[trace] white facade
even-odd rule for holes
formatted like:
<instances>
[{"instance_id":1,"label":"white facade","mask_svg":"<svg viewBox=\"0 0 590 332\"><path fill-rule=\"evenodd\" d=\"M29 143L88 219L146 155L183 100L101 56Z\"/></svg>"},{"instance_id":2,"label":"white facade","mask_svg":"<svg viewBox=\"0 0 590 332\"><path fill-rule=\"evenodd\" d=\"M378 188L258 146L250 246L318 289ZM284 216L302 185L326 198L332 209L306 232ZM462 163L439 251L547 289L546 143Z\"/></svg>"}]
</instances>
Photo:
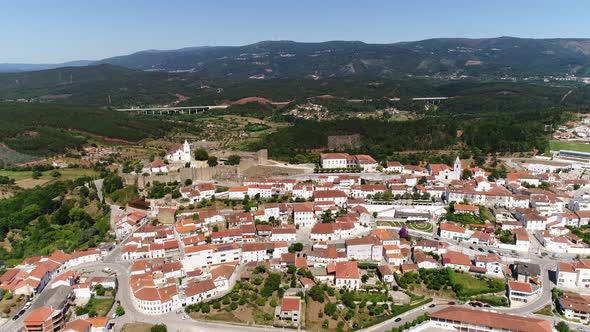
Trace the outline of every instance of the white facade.
<instances>
[{"instance_id":1,"label":"white facade","mask_svg":"<svg viewBox=\"0 0 590 332\"><path fill-rule=\"evenodd\" d=\"M191 160L191 148L189 143L185 140L184 144L183 144L182 148L181 148L166 155L167 160L171 161L172 162L190 162Z\"/></svg>"}]
</instances>

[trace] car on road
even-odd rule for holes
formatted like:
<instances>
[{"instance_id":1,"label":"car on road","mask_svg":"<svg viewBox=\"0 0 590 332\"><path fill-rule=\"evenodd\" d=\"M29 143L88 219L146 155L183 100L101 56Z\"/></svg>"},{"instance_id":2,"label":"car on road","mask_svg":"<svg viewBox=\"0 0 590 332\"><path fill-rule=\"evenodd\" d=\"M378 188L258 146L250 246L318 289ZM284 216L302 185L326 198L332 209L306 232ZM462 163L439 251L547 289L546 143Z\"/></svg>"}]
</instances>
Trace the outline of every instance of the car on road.
<instances>
[{"instance_id":1,"label":"car on road","mask_svg":"<svg viewBox=\"0 0 590 332\"><path fill-rule=\"evenodd\" d=\"M18 312L18 316L22 316L25 312L24 308L23 310L22 310Z\"/></svg>"},{"instance_id":2,"label":"car on road","mask_svg":"<svg viewBox=\"0 0 590 332\"><path fill-rule=\"evenodd\" d=\"M493 249L489 249L488 252L493 254L497 253L497 251Z\"/></svg>"},{"instance_id":3,"label":"car on road","mask_svg":"<svg viewBox=\"0 0 590 332\"><path fill-rule=\"evenodd\" d=\"M478 248L478 251L483 252L484 252L486 251L482 248Z\"/></svg>"},{"instance_id":4,"label":"car on road","mask_svg":"<svg viewBox=\"0 0 590 332\"><path fill-rule=\"evenodd\" d=\"M470 246L469 249L474 250L476 249L472 246Z\"/></svg>"},{"instance_id":5,"label":"car on road","mask_svg":"<svg viewBox=\"0 0 590 332\"><path fill-rule=\"evenodd\" d=\"M185 320L189 318L189 316L188 315L184 315L183 317L182 315L182 320Z\"/></svg>"},{"instance_id":6,"label":"car on road","mask_svg":"<svg viewBox=\"0 0 590 332\"><path fill-rule=\"evenodd\" d=\"M394 321L394 322L398 322L402 320L402 318L401 317L397 317Z\"/></svg>"},{"instance_id":7,"label":"car on road","mask_svg":"<svg viewBox=\"0 0 590 332\"><path fill-rule=\"evenodd\" d=\"M19 317L19 315L17 314L14 316L13 316L12 320L17 320Z\"/></svg>"},{"instance_id":8,"label":"car on road","mask_svg":"<svg viewBox=\"0 0 590 332\"><path fill-rule=\"evenodd\" d=\"M436 304L432 303L434 304L431 304L427 307L432 308L436 307Z\"/></svg>"},{"instance_id":9,"label":"car on road","mask_svg":"<svg viewBox=\"0 0 590 332\"><path fill-rule=\"evenodd\" d=\"M446 304L450 305L454 305L457 303L453 301L450 301Z\"/></svg>"}]
</instances>

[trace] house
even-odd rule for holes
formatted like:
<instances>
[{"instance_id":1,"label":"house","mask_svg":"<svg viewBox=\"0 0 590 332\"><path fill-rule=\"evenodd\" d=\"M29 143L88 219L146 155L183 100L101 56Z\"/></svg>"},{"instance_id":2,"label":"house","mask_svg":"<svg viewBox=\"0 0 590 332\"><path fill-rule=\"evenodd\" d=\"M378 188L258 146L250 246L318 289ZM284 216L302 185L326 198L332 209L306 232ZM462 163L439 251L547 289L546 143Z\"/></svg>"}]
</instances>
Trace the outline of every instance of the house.
<instances>
[{"instance_id":1,"label":"house","mask_svg":"<svg viewBox=\"0 0 590 332\"><path fill-rule=\"evenodd\" d=\"M242 252L241 261L242 263L255 262L260 262L265 261L269 259L267 252L267 248L266 244L262 243L244 243L242 246Z\"/></svg>"},{"instance_id":2,"label":"house","mask_svg":"<svg viewBox=\"0 0 590 332\"><path fill-rule=\"evenodd\" d=\"M558 299L558 303L559 311L567 318L571 320L578 320L584 324L588 324L590 321L590 296L582 295L577 294L568 292L564 292Z\"/></svg>"},{"instance_id":3,"label":"house","mask_svg":"<svg viewBox=\"0 0 590 332\"><path fill-rule=\"evenodd\" d=\"M331 169L340 168L346 168L353 164L355 158L346 153L325 153L320 155L320 163L323 168Z\"/></svg>"},{"instance_id":4,"label":"house","mask_svg":"<svg viewBox=\"0 0 590 332\"><path fill-rule=\"evenodd\" d=\"M380 242L374 235L369 235L361 238L349 239L345 241L346 248L347 254L347 258L351 260L370 260L380 262L382 258L383 247Z\"/></svg>"},{"instance_id":5,"label":"house","mask_svg":"<svg viewBox=\"0 0 590 332\"><path fill-rule=\"evenodd\" d=\"M281 305L275 309L275 317L280 320L287 320L291 321L297 325L298 325L301 317L301 301L300 297L290 296L284 296L281 302Z\"/></svg>"},{"instance_id":6,"label":"house","mask_svg":"<svg viewBox=\"0 0 590 332\"><path fill-rule=\"evenodd\" d=\"M511 265L511 269L513 278L518 281L523 282L528 282L535 281L539 282L541 280L540 275L541 277L541 267L537 264L526 262L516 262Z\"/></svg>"},{"instance_id":7,"label":"house","mask_svg":"<svg viewBox=\"0 0 590 332\"><path fill-rule=\"evenodd\" d=\"M400 162L396 161L388 161L387 163L387 167L383 169L385 170L383 171L390 172L399 173L403 173L404 169L404 167Z\"/></svg>"},{"instance_id":8,"label":"house","mask_svg":"<svg viewBox=\"0 0 590 332\"><path fill-rule=\"evenodd\" d=\"M503 266L501 258L495 254L485 254L483 255L476 255L474 262L476 267L485 268L487 274L498 275L502 275L503 271L502 270Z\"/></svg>"},{"instance_id":9,"label":"house","mask_svg":"<svg viewBox=\"0 0 590 332\"><path fill-rule=\"evenodd\" d=\"M454 251L447 251L446 253L442 254L442 258L443 266L464 271L469 271L472 265L470 258L466 255L462 253Z\"/></svg>"},{"instance_id":10,"label":"house","mask_svg":"<svg viewBox=\"0 0 590 332\"><path fill-rule=\"evenodd\" d=\"M75 300L77 305L82 306L86 304L93 294L92 287L93 286L89 283L80 283L72 286L73 292L74 292Z\"/></svg>"},{"instance_id":11,"label":"house","mask_svg":"<svg viewBox=\"0 0 590 332\"><path fill-rule=\"evenodd\" d=\"M477 216L479 216L479 207L474 205L468 204L454 204L453 207L454 213L463 214L469 214Z\"/></svg>"},{"instance_id":12,"label":"house","mask_svg":"<svg viewBox=\"0 0 590 332\"><path fill-rule=\"evenodd\" d=\"M64 326L63 332L91 332L92 325L89 321L82 319L78 319L71 321Z\"/></svg>"},{"instance_id":13,"label":"house","mask_svg":"<svg viewBox=\"0 0 590 332\"><path fill-rule=\"evenodd\" d=\"M232 187L228 189L228 198L232 200L241 200L245 198L248 193L248 187L246 186L240 186L236 187Z\"/></svg>"},{"instance_id":14,"label":"house","mask_svg":"<svg viewBox=\"0 0 590 332\"><path fill-rule=\"evenodd\" d=\"M108 317L90 317L85 319L87 321L91 324L91 332L106 332L110 331L112 324L111 319Z\"/></svg>"},{"instance_id":15,"label":"house","mask_svg":"<svg viewBox=\"0 0 590 332\"><path fill-rule=\"evenodd\" d=\"M413 257L414 261L418 266L419 268L430 269L438 268L439 267L439 263L431 256L420 250L418 250L414 249L413 253Z\"/></svg>"},{"instance_id":16,"label":"house","mask_svg":"<svg viewBox=\"0 0 590 332\"><path fill-rule=\"evenodd\" d=\"M317 190L313 192L314 202L323 202L327 201L334 202L337 206L341 207L345 207L348 196L344 191L338 190Z\"/></svg>"},{"instance_id":17,"label":"house","mask_svg":"<svg viewBox=\"0 0 590 332\"><path fill-rule=\"evenodd\" d=\"M392 269L387 265L379 265L377 269L379 277L380 277L382 282L386 283L390 283L394 281L394 275Z\"/></svg>"},{"instance_id":18,"label":"house","mask_svg":"<svg viewBox=\"0 0 590 332\"><path fill-rule=\"evenodd\" d=\"M556 272L557 276L557 287L569 289L580 288L586 289L590 287L590 259L580 259L576 262L561 262L558 264Z\"/></svg>"},{"instance_id":19,"label":"house","mask_svg":"<svg viewBox=\"0 0 590 332\"><path fill-rule=\"evenodd\" d=\"M65 311L62 309L54 309L47 306L41 306L31 311L24 320L23 325L25 332L42 331L42 332L49 331L60 331L65 325Z\"/></svg>"},{"instance_id":20,"label":"house","mask_svg":"<svg viewBox=\"0 0 590 332\"><path fill-rule=\"evenodd\" d=\"M289 243L296 242L297 238L296 237L296 228L292 227L286 227L282 228L273 228L272 231L270 239L271 242L287 242Z\"/></svg>"},{"instance_id":21,"label":"house","mask_svg":"<svg viewBox=\"0 0 590 332\"><path fill-rule=\"evenodd\" d=\"M432 330L451 331L459 330L470 331L502 332L510 331L517 332L552 332L553 329L550 323L546 320L502 313L472 309L460 306L449 306L429 314L429 321L420 327Z\"/></svg>"},{"instance_id":22,"label":"house","mask_svg":"<svg viewBox=\"0 0 590 332\"><path fill-rule=\"evenodd\" d=\"M177 146L173 147L167 151L166 158L168 160L171 162L190 162L191 160L191 147L189 143L185 140L184 144L180 147Z\"/></svg>"},{"instance_id":23,"label":"house","mask_svg":"<svg viewBox=\"0 0 590 332\"><path fill-rule=\"evenodd\" d=\"M335 288L347 288L351 290L355 290L360 288L361 281L357 263L356 261L347 261L343 262L339 262L335 263Z\"/></svg>"},{"instance_id":24,"label":"house","mask_svg":"<svg viewBox=\"0 0 590 332\"><path fill-rule=\"evenodd\" d=\"M151 163L150 164L150 172L153 173L168 173L168 166L161 160L156 160Z\"/></svg>"},{"instance_id":25,"label":"house","mask_svg":"<svg viewBox=\"0 0 590 332\"><path fill-rule=\"evenodd\" d=\"M372 157L368 155L354 155L356 166L361 168L366 172L373 172L377 170L378 164L376 160Z\"/></svg>"},{"instance_id":26,"label":"house","mask_svg":"<svg viewBox=\"0 0 590 332\"><path fill-rule=\"evenodd\" d=\"M439 235L441 238L454 240L459 241L463 240L467 238L467 231L464 227L451 223L446 222L440 224L439 231Z\"/></svg>"},{"instance_id":27,"label":"house","mask_svg":"<svg viewBox=\"0 0 590 332\"><path fill-rule=\"evenodd\" d=\"M541 290L541 288L537 286L527 282L511 281L508 282L508 293L510 301L514 301L526 303L532 300L534 300Z\"/></svg>"},{"instance_id":28,"label":"house","mask_svg":"<svg viewBox=\"0 0 590 332\"><path fill-rule=\"evenodd\" d=\"M64 160L60 159L57 159L52 162L52 166L56 168L64 168L68 167L68 165Z\"/></svg>"},{"instance_id":29,"label":"house","mask_svg":"<svg viewBox=\"0 0 590 332\"><path fill-rule=\"evenodd\" d=\"M317 221L314 212L314 208L313 203L301 203L293 205L293 221L296 226L306 228L310 228L314 226Z\"/></svg>"},{"instance_id":30,"label":"house","mask_svg":"<svg viewBox=\"0 0 590 332\"><path fill-rule=\"evenodd\" d=\"M191 304L201 302L210 298L217 294L217 288L212 279L208 279L206 280L189 282L184 291L185 300L185 304Z\"/></svg>"}]
</instances>

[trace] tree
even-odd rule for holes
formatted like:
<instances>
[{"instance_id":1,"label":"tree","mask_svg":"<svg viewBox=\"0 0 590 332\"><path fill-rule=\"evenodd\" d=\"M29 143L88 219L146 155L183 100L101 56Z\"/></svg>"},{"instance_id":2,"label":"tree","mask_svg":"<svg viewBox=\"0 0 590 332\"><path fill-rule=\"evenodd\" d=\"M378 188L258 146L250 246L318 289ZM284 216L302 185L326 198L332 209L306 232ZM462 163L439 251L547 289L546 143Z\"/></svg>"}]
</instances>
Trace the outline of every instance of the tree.
<instances>
[{"instance_id":1,"label":"tree","mask_svg":"<svg viewBox=\"0 0 590 332\"><path fill-rule=\"evenodd\" d=\"M187 186L192 185L192 179L189 178L184 181L184 185Z\"/></svg>"},{"instance_id":2,"label":"tree","mask_svg":"<svg viewBox=\"0 0 590 332\"><path fill-rule=\"evenodd\" d=\"M462 178L464 179L468 179L472 177L473 175L472 171L468 169L464 169L462 173Z\"/></svg>"},{"instance_id":3,"label":"tree","mask_svg":"<svg viewBox=\"0 0 590 332\"><path fill-rule=\"evenodd\" d=\"M213 156L209 156L207 160L207 163L209 167L214 167L218 165L217 157Z\"/></svg>"},{"instance_id":4,"label":"tree","mask_svg":"<svg viewBox=\"0 0 590 332\"><path fill-rule=\"evenodd\" d=\"M51 173L52 177L56 178L61 176L61 173L58 171L56 170Z\"/></svg>"},{"instance_id":5,"label":"tree","mask_svg":"<svg viewBox=\"0 0 590 332\"><path fill-rule=\"evenodd\" d=\"M226 164L229 165L238 165L240 163L241 159L242 158L238 155L234 155L236 154L228 156L228 158Z\"/></svg>"},{"instance_id":6,"label":"tree","mask_svg":"<svg viewBox=\"0 0 590 332\"><path fill-rule=\"evenodd\" d=\"M369 277L367 274L365 274L361 277L361 281L364 283L366 283L368 281Z\"/></svg>"},{"instance_id":7,"label":"tree","mask_svg":"<svg viewBox=\"0 0 590 332\"><path fill-rule=\"evenodd\" d=\"M115 312L117 316L123 316L125 313L125 311L123 307L119 305L119 306L116 307L116 311Z\"/></svg>"},{"instance_id":8,"label":"tree","mask_svg":"<svg viewBox=\"0 0 590 332\"><path fill-rule=\"evenodd\" d=\"M324 313L329 316L332 316L335 312L336 314L337 306L337 305L333 303L327 303L324 308Z\"/></svg>"},{"instance_id":9,"label":"tree","mask_svg":"<svg viewBox=\"0 0 590 332\"><path fill-rule=\"evenodd\" d=\"M203 161L208 160L209 156L207 151L205 149L199 148L201 149L197 149L194 154L196 160Z\"/></svg>"},{"instance_id":10,"label":"tree","mask_svg":"<svg viewBox=\"0 0 590 332\"><path fill-rule=\"evenodd\" d=\"M402 238L407 238L409 234L408 235L408 231L406 227L404 226L399 230L398 235Z\"/></svg>"},{"instance_id":11,"label":"tree","mask_svg":"<svg viewBox=\"0 0 590 332\"><path fill-rule=\"evenodd\" d=\"M566 322L561 321L559 323L555 325L556 329L560 332L569 332L570 330L569 326L565 323Z\"/></svg>"},{"instance_id":12,"label":"tree","mask_svg":"<svg viewBox=\"0 0 590 332\"><path fill-rule=\"evenodd\" d=\"M156 324L150 328L150 332L167 332L167 326L164 324Z\"/></svg>"},{"instance_id":13,"label":"tree","mask_svg":"<svg viewBox=\"0 0 590 332\"><path fill-rule=\"evenodd\" d=\"M324 292L321 286L317 285L314 285L309 289L307 293L314 301L322 303L325 301L325 297Z\"/></svg>"}]
</instances>

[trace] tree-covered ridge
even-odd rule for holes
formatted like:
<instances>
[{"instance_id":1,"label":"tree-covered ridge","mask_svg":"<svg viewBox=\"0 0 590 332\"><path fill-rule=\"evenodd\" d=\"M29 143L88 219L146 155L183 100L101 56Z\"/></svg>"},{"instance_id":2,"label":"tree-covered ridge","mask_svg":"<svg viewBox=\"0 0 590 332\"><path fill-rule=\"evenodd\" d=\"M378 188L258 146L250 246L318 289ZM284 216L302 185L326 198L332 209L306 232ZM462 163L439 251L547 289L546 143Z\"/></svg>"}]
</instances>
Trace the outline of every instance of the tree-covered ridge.
<instances>
[{"instance_id":1,"label":"tree-covered ridge","mask_svg":"<svg viewBox=\"0 0 590 332\"><path fill-rule=\"evenodd\" d=\"M141 52L102 60L98 63L107 63L137 69L157 69L165 71L191 70L204 76L215 77L225 77L230 76L242 78L263 74L270 78L300 78L315 75L322 77L336 77L365 76L394 78L409 75L446 75L458 72L473 76L489 77L566 74L577 71L579 75L587 75L590 71L590 57L586 54L590 48L590 39L535 39L500 37L476 39L456 38L439 38L417 41L386 44L370 44L357 41L331 41L312 43L288 41L264 41L244 46L197 47L174 50Z\"/></svg>"},{"instance_id":2,"label":"tree-covered ridge","mask_svg":"<svg viewBox=\"0 0 590 332\"><path fill-rule=\"evenodd\" d=\"M354 119L323 121L310 121L306 120L296 121L293 126L282 128L278 131L267 136L260 146L268 147L271 157L281 159L295 161L309 161L304 157L309 151L328 150L328 136L361 134L361 148L348 151L349 153L367 153L380 160L387 159L396 151L458 150L464 148L484 153L501 152L529 152L535 150L544 151L548 149L545 124L556 125L563 122L564 110L548 110L510 113L487 113L475 115L461 114L451 114L440 112L429 114L420 119L401 122L387 122L376 119Z\"/></svg>"},{"instance_id":3,"label":"tree-covered ridge","mask_svg":"<svg viewBox=\"0 0 590 332\"><path fill-rule=\"evenodd\" d=\"M61 249L68 252L95 246L109 238L108 232L110 228L108 207L97 201L96 189L87 187L83 184L91 179L81 178L75 181L56 182L46 186L25 190L17 193L12 197L0 201L0 240L9 244L0 247L0 260L8 261L10 265L30 256L50 254L54 249Z\"/></svg>"},{"instance_id":4,"label":"tree-covered ridge","mask_svg":"<svg viewBox=\"0 0 590 332\"><path fill-rule=\"evenodd\" d=\"M117 112L86 107L55 104L19 103L0 103L0 142L16 151L33 155L43 155L61 153L67 148L78 148L85 142L84 138L79 136L70 130L85 132L105 137L132 141L136 141L149 137L162 137L172 128L172 124L151 118L145 118Z\"/></svg>"}]
</instances>

